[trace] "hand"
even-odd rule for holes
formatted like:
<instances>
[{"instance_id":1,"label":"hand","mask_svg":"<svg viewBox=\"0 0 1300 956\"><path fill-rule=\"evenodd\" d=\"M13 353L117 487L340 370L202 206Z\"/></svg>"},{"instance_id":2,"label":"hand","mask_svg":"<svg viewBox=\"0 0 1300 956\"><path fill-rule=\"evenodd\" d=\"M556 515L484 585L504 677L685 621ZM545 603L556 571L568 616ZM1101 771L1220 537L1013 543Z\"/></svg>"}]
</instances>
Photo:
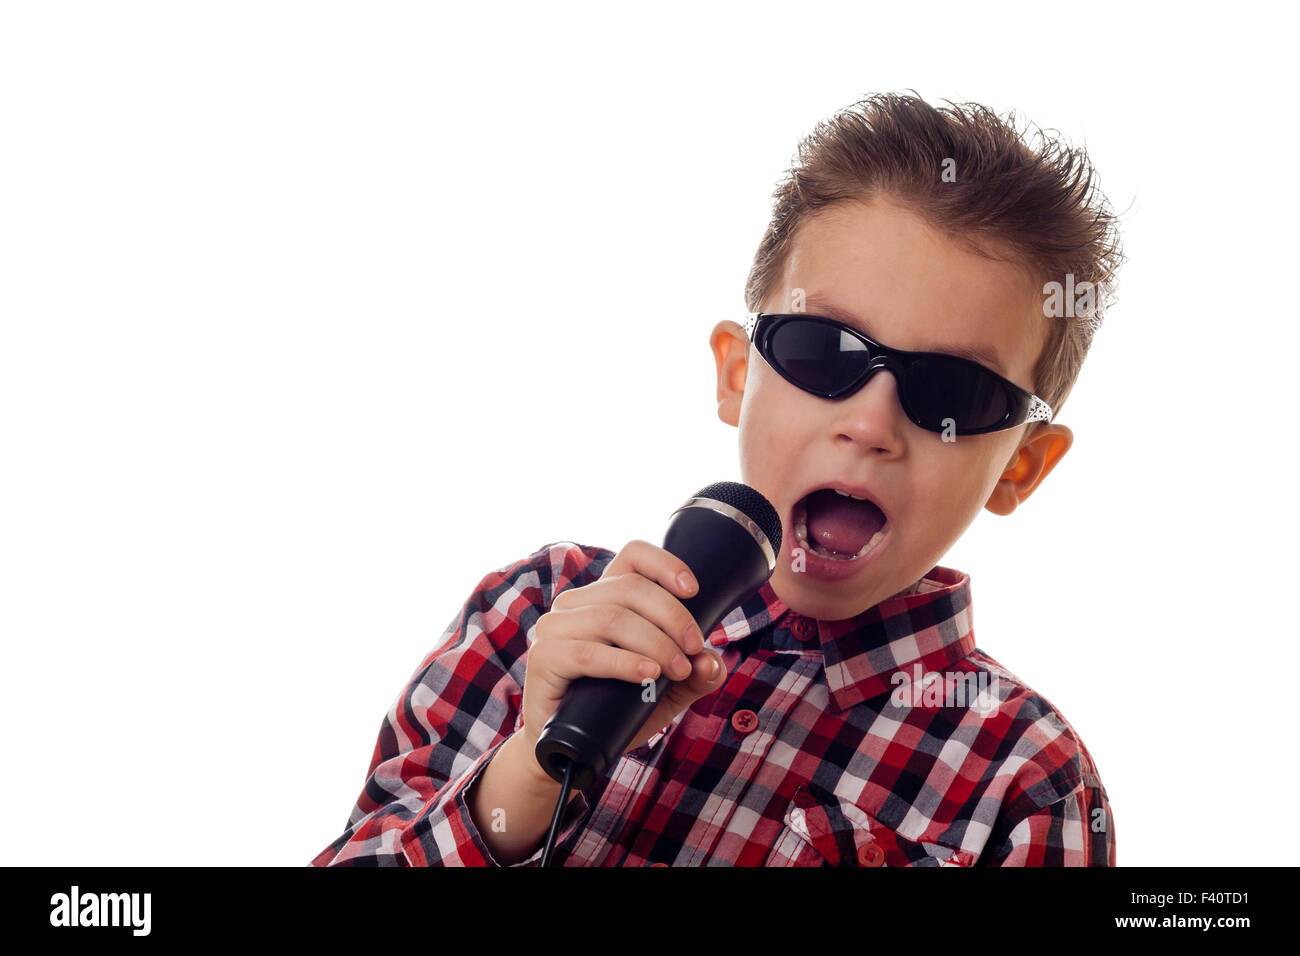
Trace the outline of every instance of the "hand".
<instances>
[{"instance_id":1,"label":"hand","mask_svg":"<svg viewBox=\"0 0 1300 956\"><path fill-rule=\"evenodd\" d=\"M523 698L523 736L531 755L545 723L557 709L572 681L579 677L615 678L639 684L665 673L672 682L627 749L639 747L702 696L717 690L725 681L725 667L718 653L704 650L704 637L680 599L694 595L698 586L684 561L669 552L642 540L632 540L614 557L597 582L560 592L549 611L539 618L528 655ZM687 587L678 580L683 572L691 579Z\"/></svg>"}]
</instances>

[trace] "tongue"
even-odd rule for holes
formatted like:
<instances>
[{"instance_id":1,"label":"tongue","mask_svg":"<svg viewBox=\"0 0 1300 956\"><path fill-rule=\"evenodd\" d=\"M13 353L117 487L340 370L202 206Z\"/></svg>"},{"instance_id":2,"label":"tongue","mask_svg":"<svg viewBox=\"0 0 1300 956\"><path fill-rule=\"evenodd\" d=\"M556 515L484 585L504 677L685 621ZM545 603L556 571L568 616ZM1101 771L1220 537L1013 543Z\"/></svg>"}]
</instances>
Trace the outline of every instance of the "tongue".
<instances>
[{"instance_id":1,"label":"tongue","mask_svg":"<svg viewBox=\"0 0 1300 956\"><path fill-rule=\"evenodd\" d=\"M867 501L858 501L825 488L811 494L806 499L807 528L809 541L842 554L856 554L885 523L885 517L875 505Z\"/></svg>"}]
</instances>

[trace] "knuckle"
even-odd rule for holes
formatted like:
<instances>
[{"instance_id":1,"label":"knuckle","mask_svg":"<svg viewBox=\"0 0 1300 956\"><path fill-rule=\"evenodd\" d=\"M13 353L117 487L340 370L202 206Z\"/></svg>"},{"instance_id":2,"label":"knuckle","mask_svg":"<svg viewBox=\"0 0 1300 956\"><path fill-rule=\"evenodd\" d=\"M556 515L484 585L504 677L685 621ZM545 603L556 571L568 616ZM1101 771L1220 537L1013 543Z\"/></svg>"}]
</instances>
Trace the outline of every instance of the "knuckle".
<instances>
[{"instance_id":1,"label":"knuckle","mask_svg":"<svg viewBox=\"0 0 1300 956\"><path fill-rule=\"evenodd\" d=\"M589 669L594 662L596 649L596 645L590 642L582 641L578 641L573 649L573 662L576 667L583 670Z\"/></svg>"},{"instance_id":2,"label":"knuckle","mask_svg":"<svg viewBox=\"0 0 1300 956\"><path fill-rule=\"evenodd\" d=\"M611 563L602 574L600 579L606 587L621 587L625 586L628 579L635 575L624 568L617 568Z\"/></svg>"},{"instance_id":3,"label":"knuckle","mask_svg":"<svg viewBox=\"0 0 1300 956\"><path fill-rule=\"evenodd\" d=\"M602 605L600 625L605 633L611 634L627 625L627 618L630 612L621 605L613 604Z\"/></svg>"},{"instance_id":4,"label":"knuckle","mask_svg":"<svg viewBox=\"0 0 1300 956\"><path fill-rule=\"evenodd\" d=\"M540 674L543 669L551 669L549 658L552 644L535 641L527 653L527 667L530 673Z\"/></svg>"},{"instance_id":5,"label":"knuckle","mask_svg":"<svg viewBox=\"0 0 1300 956\"><path fill-rule=\"evenodd\" d=\"M643 564L651 557L656 547L644 539L635 538L628 541L621 552L620 556L637 564Z\"/></svg>"},{"instance_id":6,"label":"knuckle","mask_svg":"<svg viewBox=\"0 0 1300 956\"><path fill-rule=\"evenodd\" d=\"M653 599L661 588L656 582L638 573L628 575L627 588L641 597Z\"/></svg>"}]
</instances>

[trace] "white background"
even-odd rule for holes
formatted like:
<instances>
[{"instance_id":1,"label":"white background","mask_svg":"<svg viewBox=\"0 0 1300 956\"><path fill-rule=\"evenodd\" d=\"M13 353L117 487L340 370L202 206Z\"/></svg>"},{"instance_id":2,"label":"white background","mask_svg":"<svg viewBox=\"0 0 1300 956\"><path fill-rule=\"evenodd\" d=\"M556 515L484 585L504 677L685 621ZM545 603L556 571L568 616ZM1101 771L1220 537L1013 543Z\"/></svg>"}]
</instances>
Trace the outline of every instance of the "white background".
<instances>
[{"instance_id":1,"label":"white background","mask_svg":"<svg viewBox=\"0 0 1300 956\"><path fill-rule=\"evenodd\" d=\"M1092 752L1113 803L1120 864L1278 864L1296 781L1292 721L1294 470L1296 135L1291 37L1261 4L1212 20L1186 7L1089 3L1086 19L1031 4L924 4L903 15L876 4L657 4L652 7L228 2L4 4L0 20L0 583L3 864L305 864L343 831L390 703L483 575L560 538L617 549L634 536L658 541L671 508L703 484L739 477L735 430L716 419L710 328L743 312L742 286L780 175L815 122L871 92L914 90L932 102L974 100L1058 131L1088 150L1122 222L1127 263L1112 310L1060 420L1075 429L1075 448L1034 498L1008 519L984 512L942 563L972 574L977 642L1065 713Z\"/></svg>"}]
</instances>

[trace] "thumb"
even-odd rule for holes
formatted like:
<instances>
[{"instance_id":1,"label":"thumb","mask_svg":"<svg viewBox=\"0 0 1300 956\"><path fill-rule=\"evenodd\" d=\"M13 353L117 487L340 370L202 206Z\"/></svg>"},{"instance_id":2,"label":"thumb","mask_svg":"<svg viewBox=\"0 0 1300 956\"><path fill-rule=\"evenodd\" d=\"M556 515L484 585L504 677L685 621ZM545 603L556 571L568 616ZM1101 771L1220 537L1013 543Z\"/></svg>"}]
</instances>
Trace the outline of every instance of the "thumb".
<instances>
[{"instance_id":1,"label":"thumb","mask_svg":"<svg viewBox=\"0 0 1300 956\"><path fill-rule=\"evenodd\" d=\"M680 714L701 698L719 689L726 680L727 670L719 655L711 651L703 650L689 657L692 664L692 673L683 680L670 683L666 694L645 726L656 730L673 721ZM646 739L652 734L645 733Z\"/></svg>"},{"instance_id":2,"label":"thumb","mask_svg":"<svg viewBox=\"0 0 1300 956\"><path fill-rule=\"evenodd\" d=\"M692 671L688 678L676 684L689 703L718 689L725 681L727 674L726 667L719 654L710 650L703 650L691 657Z\"/></svg>"}]
</instances>

